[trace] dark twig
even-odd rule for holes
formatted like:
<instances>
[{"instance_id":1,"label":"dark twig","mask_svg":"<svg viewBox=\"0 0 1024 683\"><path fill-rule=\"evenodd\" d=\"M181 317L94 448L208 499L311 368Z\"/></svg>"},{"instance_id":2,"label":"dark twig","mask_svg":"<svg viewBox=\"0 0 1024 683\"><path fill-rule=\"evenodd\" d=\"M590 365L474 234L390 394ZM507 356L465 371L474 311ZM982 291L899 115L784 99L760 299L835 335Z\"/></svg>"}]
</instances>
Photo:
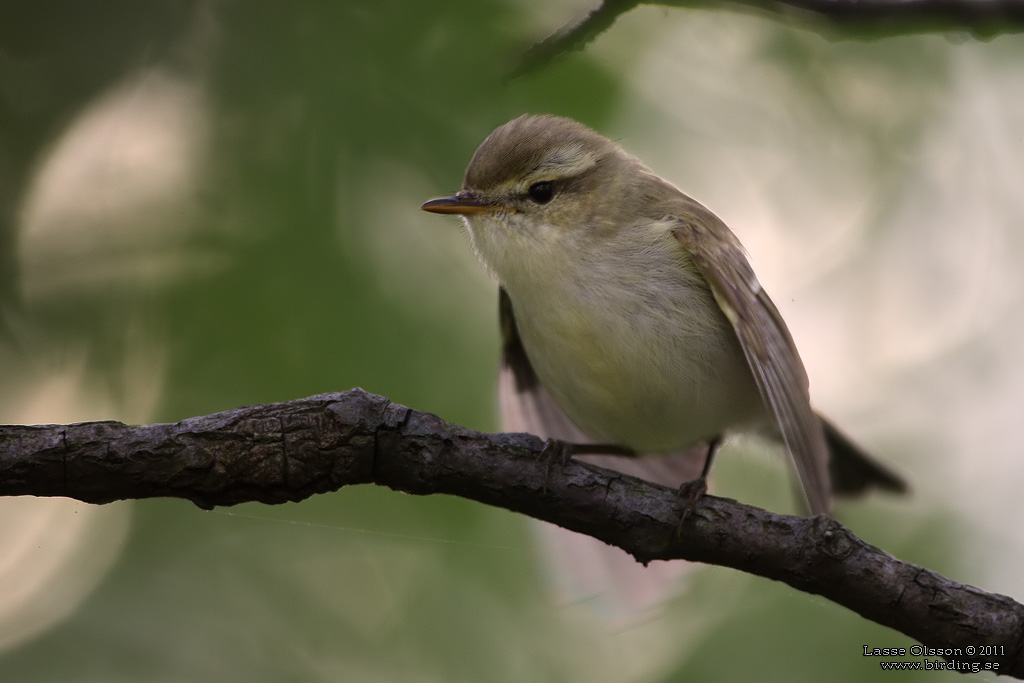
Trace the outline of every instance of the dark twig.
<instances>
[{"instance_id":1,"label":"dark twig","mask_svg":"<svg viewBox=\"0 0 1024 683\"><path fill-rule=\"evenodd\" d=\"M65 496L92 503L159 496L184 498L205 508L251 501L274 503L299 500L348 485L374 483L414 494L446 493L513 510L578 531L625 549L641 561L678 558L726 566L784 582L804 592L822 595L874 621L900 631L931 648L961 648L950 660L999 666L997 672L1024 678L1024 606L1011 599L952 581L926 569L900 560L864 542L833 518L780 515L722 498L703 497L678 535L679 510L674 506L675 491L573 460L550 477L544 492L546 463L537 459L544 442L526 434L484 434L446 423L438 417L391 403L386 398L355 390L271 405L248 407L167 424L132 427L117 422L0 427L0 495ZM991 646L996 655L968 654L967 647Z\"/></svg>"},{"instance_id":2,"label":"dark twig","mask_svg":"<svg viewBox=\"0 0 1024 683\"><path fill-rule=\"evenodd\" d=\"M532 46L523 56L510 77L533 71L549 63L559 56L581 49L610 27L618 17L640 4L710 10L730 9L793 21L833 38L868 39L927 33L964 33L985 41L1002 34L1024 32L1024 0L728 0L670 0L662 2L642 2L638 0L604 0L585 16Z\"/></svg>"}]
</instances>

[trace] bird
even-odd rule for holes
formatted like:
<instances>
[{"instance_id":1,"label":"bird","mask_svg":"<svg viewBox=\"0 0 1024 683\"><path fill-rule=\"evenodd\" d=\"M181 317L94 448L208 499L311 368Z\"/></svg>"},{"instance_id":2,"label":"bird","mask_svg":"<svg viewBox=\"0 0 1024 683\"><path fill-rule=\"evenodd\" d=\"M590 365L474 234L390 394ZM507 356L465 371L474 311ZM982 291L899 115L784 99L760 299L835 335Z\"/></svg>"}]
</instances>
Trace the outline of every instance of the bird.
<instances>
[{"instance_id":1,"label":"bird","mask_svg":"<svg viewBox=\"0 0 1024 683\"><path fill-rule=\"evenodd\" d=\"M702 495L709 468L722 439L732 434L755 433L775 442L791 457L806 513L828 514L835 494L856 495L874 488L903 493L907 482L874 459L812 408L808 378L794 341L780 313L759 282L737 237L714 213L659 176L616 143L573 119L548 115L522 115L497 128L476 148L457 194L424 202L425 212L460 215L468 231L475 254L498 283L502 357L498 386L504 427L535 433L575 454L614 454L623 469L662 483L671 476L667 464L678 460L693 475L692 461L673 457L704 449L700 475L679 485L697 484L697 495Z\"/></svg>"}]
</instances>

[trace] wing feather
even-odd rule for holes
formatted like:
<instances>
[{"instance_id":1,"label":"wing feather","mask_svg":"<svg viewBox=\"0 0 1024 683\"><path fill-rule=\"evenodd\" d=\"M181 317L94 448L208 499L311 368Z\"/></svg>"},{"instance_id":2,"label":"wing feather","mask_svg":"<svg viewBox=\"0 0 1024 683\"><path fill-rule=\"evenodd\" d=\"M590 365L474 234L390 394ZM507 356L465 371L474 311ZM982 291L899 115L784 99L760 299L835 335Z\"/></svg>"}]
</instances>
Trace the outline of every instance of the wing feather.
<instances>
[{"instance_id":1,"label":"wing feather","mask_svg":"<svg viewBox=\"0 0 1024 683\"><path fill-rule=\"evenodd\" d=\"M739 242L727 226L710 212L695 204L692 208L675 217L678 226L672 232L707 281L718 304L732 325L764 402L773 415L795 466L809 507L813 514L828 512L831 501L827 445L822 423L811 407L806 373L791 336L775 305L760 286Z\"/></svg>"}]
</instances>

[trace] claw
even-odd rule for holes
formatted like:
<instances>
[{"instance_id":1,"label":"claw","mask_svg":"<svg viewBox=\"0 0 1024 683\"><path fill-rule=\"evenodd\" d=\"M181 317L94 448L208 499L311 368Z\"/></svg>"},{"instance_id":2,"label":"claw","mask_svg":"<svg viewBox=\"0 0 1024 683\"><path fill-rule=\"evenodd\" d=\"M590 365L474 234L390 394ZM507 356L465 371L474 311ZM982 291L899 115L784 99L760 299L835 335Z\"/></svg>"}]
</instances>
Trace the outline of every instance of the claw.
<instances>
[{"instance_id":1,"label":"claw","mask_svg":"<svg viewBox=\"0 0 1024 683\"><path fill-rule=\"evenodd\" d=\"M681 499L685 499L685 504L676 529L676 538L681 537L683 528L686 521L695 512L697 503L707 492L707 484L706 477L702 475L696 479L682 484L679 488L676 495L675 504L678 505Z\"/></svg>"},{"instance_id":2,"label":"claw","mask_svg":"<svg viewBox=\"0 0 1024 683\"><path fill-rule=\"evenodd\" d=\"M545 442L543 447L538 457L538 461L543 458L547 458L547 464L543 488L543 492L547 493L548 481L550 474L552 462L557 458L561 458L561 464L563 469L568 462L572 455L576 451L577 445L560 440L548 438Z\"/></svg>"},{"instance_id":3,"label":"claw","mask_svg":"<svg viewBox=\"0 0 1024 683\"><path fill-rule=\"evenodd\" d=\"M576 444L557 439L547 438L544 443L542 450L538 456L537 461L543 458L548 459L543 491L547 492L548 479L550 474L552 461L559 458L563 469L574 454L601 455L613 455L625 457L632 457L636 455L632 450L625 447L612 444Z\"/></svg>"},{"instance_id":4,"label":"claw","mask_svg":"<svg viewBox=\"0 0 1024 683\"><path fill-rule=\"evenodd\" d=\"M717 437L708 442L708 448L701 474L698 478L682 484L679 488L676 495L675 504L685 497L686 503L676 528L676 538L681 537L683 527L687 519L694 514L697 502L707 493L707 477L712 463L721 443L721 438Z\"/></svg>"}]
</instances>

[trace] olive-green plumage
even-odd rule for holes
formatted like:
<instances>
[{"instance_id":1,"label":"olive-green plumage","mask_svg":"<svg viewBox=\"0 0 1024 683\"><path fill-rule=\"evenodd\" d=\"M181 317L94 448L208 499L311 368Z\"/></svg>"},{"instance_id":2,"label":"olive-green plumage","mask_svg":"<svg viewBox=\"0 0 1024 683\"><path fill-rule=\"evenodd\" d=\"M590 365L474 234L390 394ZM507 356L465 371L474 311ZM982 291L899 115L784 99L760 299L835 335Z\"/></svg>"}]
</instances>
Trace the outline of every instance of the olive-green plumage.
<instances>
[{"instance_id":1,"label":"olive-green plumage","mask_svg":"<svg viewBox=\"0 0 1024 683\"><path fill-rule=\"evenodd\" d=\"M522 116L497 129L477 148L458 195L425 203L424 210L463 215L479 258L498 280L503 292L507 350L509 328L522 358L506 364L518 386L509 395L531 405L535 422L568 420L591 442L617 444L638 452L676 452L736 431L758 431L780 437L791 455L811 512L828 512L832 493L825 425L811 408L807 377L793 341L775 306L760 286L735 235L714 214L645 167L616 144L573 120L547 116ZM879 468L879 485L895 489L901 482ZM530 392L544 392L540 402ZM564 416L544 415L559 410Z\"/></svg>"}]
</instances>

